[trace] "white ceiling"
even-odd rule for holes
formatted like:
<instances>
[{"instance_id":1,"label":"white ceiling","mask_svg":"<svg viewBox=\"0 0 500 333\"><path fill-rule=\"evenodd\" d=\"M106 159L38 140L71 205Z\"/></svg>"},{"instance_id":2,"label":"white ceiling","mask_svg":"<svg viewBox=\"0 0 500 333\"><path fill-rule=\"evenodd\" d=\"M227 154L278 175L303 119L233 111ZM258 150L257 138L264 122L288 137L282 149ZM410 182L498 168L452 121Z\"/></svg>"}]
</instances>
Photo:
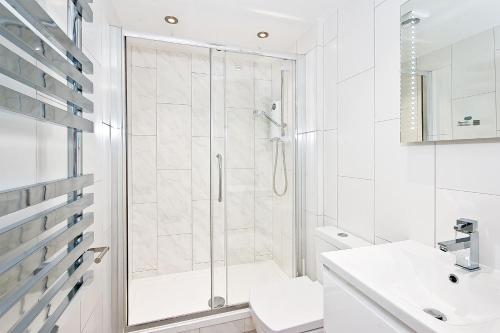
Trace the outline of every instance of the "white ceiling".
<instances>
[{"instance_id":1,"label":"white ceiling","mask_svg":"<svg viewBox=\"0 0 500 333\"><path fill-rule=\"evenodd\" d=\"M328 17L334 11L336 0L112 0L117 15L125 30L154 35L159 35L210 43L276 52L288 52L295 41L312 26L316 19ZM175 25L166 24L163 18L168 15L179 17L179 24ZM260 39L255 36L260 31L268 31L271 36L266 39Z\"/></svg>"}]
</instances>

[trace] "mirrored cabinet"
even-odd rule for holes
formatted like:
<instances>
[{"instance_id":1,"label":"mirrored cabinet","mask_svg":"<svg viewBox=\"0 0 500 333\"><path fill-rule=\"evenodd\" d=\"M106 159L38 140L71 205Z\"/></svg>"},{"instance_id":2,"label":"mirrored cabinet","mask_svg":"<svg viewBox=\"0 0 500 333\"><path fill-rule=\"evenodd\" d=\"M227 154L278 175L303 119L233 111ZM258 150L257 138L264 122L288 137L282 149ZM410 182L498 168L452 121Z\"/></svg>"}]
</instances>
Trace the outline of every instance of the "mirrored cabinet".
<instances>
[{"instance_id":1,"label":"mirrored cabinet","mask_svg":"<svg viewBox=\"0 0 500 333\"><path fill-rule=\"evenodd\" d=\"M500 137L500 31L500 0L439 0L410 0L401 6L401 143L489 138Z\"/></svg>"}]
</instances>

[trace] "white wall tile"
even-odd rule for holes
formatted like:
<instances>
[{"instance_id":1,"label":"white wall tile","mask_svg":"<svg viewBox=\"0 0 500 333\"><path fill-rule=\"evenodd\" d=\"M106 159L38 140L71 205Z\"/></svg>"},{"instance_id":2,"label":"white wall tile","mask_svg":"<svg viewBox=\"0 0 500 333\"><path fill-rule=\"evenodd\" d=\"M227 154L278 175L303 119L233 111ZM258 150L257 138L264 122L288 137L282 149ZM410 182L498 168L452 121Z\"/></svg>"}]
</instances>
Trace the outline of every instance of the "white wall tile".
<instances>
[{"instance_id":1,"label":"white wall tile","mask_svg":"<svg viewBox=\"0 0 500 333\"><path fill-rule=\"evenodd\" d=\"M140 271L156 269L157 265L157 211L156 204L152 203L153 204L134 204L132 208L132 259L133 271Z\"/></svg>"},{"instance_id":2,"label":"white wall tile","mask_svg":"<svg viewBox=\"0 0 500 333\"><path fill-rule=\"evenodd\" d=\"M37 181L40 182L58 179L67 177L68 173L67 164L67 129L63 127L55 126L53 124L38 122L37 125Z\"/></svg>"},{"instance_id":3,"label":"white wall tile","mask_svg":"<svg viewBox=\"0 0 500 333\"><path fill-rule=\"evenodd\" d=\"M210 199L210 137L193 137L192 140L192 200Z\"/></svg>"},{"instance_id":4,"label":"white wall tile","mask_svg":"<svg viewBox=\"0 0 500 333\"><path fill-rule=\"evenodd\" d=\"M206 263L210 263L210 242L211 238L210 229L210 200L198 200L192 202L193 218L193 259L195 264ZM219 214L214 201L214 234L213 241L215 261L224 261L224 241L225 237L224 232L224 222L223 215Z\"/></svg>"},{"instance_id":5,"label":"white wall tile","mask_svg":"<svg viewBox=\"0 0 500 333\"><path fill-rule=\"evenodd\" d=\"M104 17L103 4L98 2L97 2L90 5L93 10L93 20L92 24L88 24L84 23L82 29L82 43L84 51L87 55L91 55L101 63L102 63L103 47L102 48L103 36L103 23ZM63 26L67 26L66 21Z\"/></svg>"},{"instance_id":6,"label":"white wall tile","mask_svg":"<svg viewBox=\"0 0 500 333\"><path fill-rule=\"evenodd\" d=\"M478 227L480 238L480 263L489 266L500 267L500 255L498 239L498 235L500 232L500 225L498 222L500 218L500 212L498 208L500 204L500 197L492 195L438 189L436 201L436 242L450 240L455 238L455 232L453 228L458 218L468 218L478 220Z\"/></svg>"},{"instance_id":7,"label":"white wall tile","mask_svg":"<svg viewBox=\"0 0 500 333\"><path fill-rule=\"evenodd\" d=\"M495 194L500 194L500 177L498 177L498 170L500 170L500 142L458 142L456 143L441 143L437 144L436 159L436 184L438 188L454 189L473 192Z\"/></svg>"},{"instance_id":8,"label":"white wall tile","mask_svg":"<svg viewBox=\"0 0 500 333\"><path fill-rule=\"evenodd\" d=\"M255 251L256 255L265 255L272 254L273 241L272 237L273 231L273 201L271 197L263 197L255 199Z\"/></svg>"},{"instance_id":9,"label":"white wall tile","mask_svg":"<svg viewBox=\"0 0 500 333\"><path fill-rule=\"evenodd\" d=\"M153 136L132 136L131 148L132 152L132 195L134 203L156 202L156 138Z\"/></svg>"},{"instance_id":10,"label":"white wall tile","mask_svg":"<svg viewBox=\"0 0 500 333\"><path fill-rule=\"evenodd\" d=\"M400 12L400 0L387 0L375 9L375 121L399 118L400 112Z\"/></svg>"},{"instance_id":11,"label":"white wall tile","mask_svg":"<svg viewBox=\"0 0 500 333\"><path fill-rule=\"evenodd\" d=\"M225 99L226 107L237 108L244 108L253 109L255 105L254 100L254 68L253 63L249 58L244 55L234 54L226 56L226 86Z\"/></svg>"},{"instance_id":12,"label":"white wall tile","mask_svg":"<svg viewBox=\"0 0 500 333\"><path fill-rule=\"evenodd\" d=\"M325 45L324 50L324 122L324 130L333 129L337 129L337 119L338 115L337 108L337 90L338 72L337 63L338 65L337 46L337 39L333 39Z\"/></svg>"},{"instance_id":13,"label":"white wall tile","mask_svg":"<svg viewBox=\"0 0 500 333\"><path fill-rule=\"evenodd\" d=\"M256 197L268 196L272 196L273 166L273 155L275 151L274 148L276 144L267 139L255 139L255 193ZM282 162L280 158L278 162L279 164L278 168L282 166Z\"/></svg>"},{"instance_id":14,"label":"white wall tile","mask_svg":"<svg viewBox=\"0 0 500 333\"><path fill-rule=\"evenodd\" d=\"M305 85L305 102L306 100L305 109L305 116L304 131L311 131L316 129L317 119L317 100L316 102L317 94L317 73L318 63L317 65L318 58L317 53L319 48L315 48L307 53L305 61L306 61L305 77L306 80Z\"/></svg>"},{"instance_id":15,"label":"white wall tile","mask_svg":"<svg viewBox=\"0 0 500 333\"><path fill-rule=\"evenodd\" d=\"M271 111L272 103L272 81L268 80L254 80L255 92L255 108L258 110L265 111L269 113Z\"/></svg>"},{"instance_id":16,"label":"white wall tile","mask_svg":"<svg viewBox=\"0 0 500 333\"><path fill-rule=\"evenodd\" d=\"M227 191L227 197L226 204L228 228L231 229L236 229L253 227L254 223L254 169L227 169L227 183L226 187Z\"/></svg>"},{"instance_id":17,"label":"white wall tile","mask_svg":"<svg viewBox=\"0 0 500 333\"><path fill-rule=\"evenodd\" d=\"M338 160L337 147L337 131L335 130L324 132L324 215L331 218L336 219L337 217L337 164Z\"/></svg>"},{"instance_id":18,"label":"white wall tile","mask_svg":"<svg viewBox=\"0 0 500 333\"><path fill-rule=\"evenodd\" d=\"M434 242L434 210L435 148L433 144L412 146L399 144L399 119L376 123L375 140L376 145L375 166L375 235L386 240L395 241L410 239L414 239L432 246Z\"/></svg>"},{"instance_id":19,"label":"white wall tile","mask_svg":"<svg viewBox=\"0 0 500 333\"><path fill-rule=\"evenodd\" d=\"M82 333L101 333L103 329L102 324L103 324L102 311L102 303L98 303L94 308L92 315L86 324L83 328Z\"/></svg>"},{"instance_id":20,"label":"white wall tile","mask_svg":"<svg viewBox=\"0 0 500 333\"><path fill-rule=\"evenodd\" d=\"M37 136L36 135L37 126L36 121L23 117L15 116L9 113L0 112L0 152L3 161L0 165L0 189L6 189L13 188L36 183Z\"/></svg>"},{"instance_id":21,"label":"white wall tile","mask_svg":"<svg viewBox=\"0 0 500 333\"><path fill-rule=\"evenodd\" d=\"M83 286L81 293L80 303L81 315L80 319L81 323L80 325L83 329L83 331L94 332L98 332L103 329L98 325L102 323L102 302L103 290L102 290L104 274L103 270L103 266L99 267L94 265L90 268L94 271L93 283ZM97 321L97 325L91 322ZM91 329L87 329L88 326Z\"/></svg>"},{"instance_id":22,"label":"white wall tile","mask_svg":"<svg viewBox=\"0 0 500 333\"><path fill-rule=\"evenodd\" d=\"M297 120L296 118L297 125L297 129L299 133L303 133L307 131L307 125L306 121L307 111L307 103L306 99L307 91L307 75L306 71L307 63L305 55L299 55L296 62L297 80L297 86L296 90L297 98L297 106L296 104L297 112Z\"/></svg>"},{"instance_id":23,"label":"white wall tile","mask_svg":"<svg viewBox=\"0 0 500 333\"><path fill-rule=\"evenodd\" d=\"M191 105L191 57L185 53L179 52L171 52L158 50L157 55L157 99L158 103L165 103Z\"/></svg>"},{"instance_id":24,"label":"white wall tile","mask_svg":"<svg viewBox=\"0 0 500 333\"><path fill-rule=\"evenodd\" d=\"M338 205L338 226L370 242L374 242L374 182L371 180L366 180L340 177L338 184L339 188Z\"/></svg>"},{"instance_id":25,"label":"white wall tile","mask_svg":"<svg viewBox=\"0 0 500 333\"><path fill-rule=\"evenodd\" d=\"M184 234L191 233L192 229L191 216L191 170L159 170L157 174L158 210L158 235Z\"/></svg>"},{"instance_id":26,"label":"white wall tile","mask_svg":"<svg viewBox=\"0 0 500 333\"><path fill-rule=\"evenodd\" d=\"M318 205L317 203L318 199L317 184L318 186L317 177L318 168L317 155L317 132L310 132L305 135L306 139L305 146L305 184L306 182L305 189L305 209L311 212L315 215L318 213L317 210Z\"/></svg>"},{"instance_id":27,"label":"white wall tile","mask_svg":"<svg viewBox=\"0 0 500 333\"><path fill-rule=\"evenodd\" d=\"M226 124L225 113L225 87L224 89L225 80L224 76L218 76L212 75L211 80L211 112L213 119L213 126L214 136L220 138L225 136L225 128Z\"/></svg>"},{"instance_id":28,"label":"white wall tile","mask_svg":"<svg viewBox=\"0 0 500 333\"><path fill-rule=\"evenodd\" d=\"M282 252L285 254L280 262L280 266L284 273L290 278L296 277L296 270L294 260L295 259L293 255L291 255L295 250L295 238L289 238L283 235L282 242Z\"/></svg>"},{"instance_id":29,"label":"white wall tile","mask_svg":"<svg viewBox=\"0 0 500 333\"><path fill-rule=\"evenodd\" d=\"M317 179L316 180L316 189L317 193L316 198L317 202L316 203L316 215L322 216L324 212L324 166L325 168L324 161L324 131L318 131L316 137L316 154L317 162L316 166L317 170L316 175Z\"/></svg>"},{"instance_id":30,"label":"white wall tile","mask_svg":"<svg viewBox=\"0 0 500 333\"><path fill-rule=\"evenodd\" d=\"M339 175L367 179L373 179L374 173L373 167L374 151L374 71L370 70L352 78L339 84L339 160Z\"/></svg>"},{"instance_id":31,"label":"white wall tile","mask_svg":"<svg viewBox=\"0 0 500 333\"><path fill-rule=\"evenodd\" d=\"M131 46L131 62L132 66L139 67L152 68L156 68L156 48L149 48L145 46L137 47L139 46Z\"/></svg>"},{"instance_id":32,"label":"white wall tile","mask_svg":"<svg viewBox=\"0 0 500 333\"><path fill-rule=\"evenodd\" d=\"M192 270L192 234L182 234L178 235L162 236L158 237L158 257L162 259L158 261L158 268L162 274L167 274L188 271Z\"/></svg>"},{"instance_id":33,"label":"white wall tile","mask_svg":"<svg viewBox=\"0 0 500 333\"><path fill-rule=\"evenodd\" d=\"M158 152L157 161L157 165L158 169L191 169L191 110L189 106L182 105L162 104L158 104L157 109L158 111L157 116L158 120L157 147Z\"/></svg>"},{"instance_id":34,"label":"white wall tile","mask_svg":"<svg viewBox=\"0 0 500 333\"><path fill-rule=\"evenodd\" d=\"M59 327L60 332L80 332L80 306L79 302L75 302L69 306L63 313L57 323Z\"/></svg>"},{"instance_id":35,"label":"white wall tile","mask_svg":"<svg viewBox=\"0 0 500 333\"><path fill-rule=\"evenodd\" d=\"M203 74L193 74L192 77L192 136L210 136L210 79L209 75Z\"/></svg>"},{"instance_id":36,"label":"white wall tile","mask_svg":"<svg viewBox=\"0 0 500 333\"><path fill-rule=\"evenodd\" d=\"M229 265L234 265L254 262L254 234L255 236L253 227L248 229L240 229L228 230L227 237L227 248L228 254L227 259Z\"/></svg>"},{"instance_id":37,"label":"white wall tile","mask_svg":"<svg viewBox=\"0 0 500 333\"><path fill-rule=\"evenodd\" d=\"M193 222L193 258L194 264L209 262L210 260L210 200L198 200L192 202Z\"/></svg>"},{"instance_id":38,"label":"white wall tile","mask_svg":"<svg viewBox=\"0 0 500 333\"><path fill-rule=\"evenodd\" d=\"M192 48L192 71L193 73L197 73L210 74L210 57L209 52L211 51L207 48L198 47L200 48Z\"/></svg>"},{"instance_id":39,"label":"white wall tile","mask_svg":"<svg viewBox=\"0 0 500 333\"><path fill-rule=\"evenodd\" d=\"M265 60L258 59L254 64L255 78L255 80L264 80L271 81L272 79L272 64L265 59Z\"/></svg>"},{"instance_id":40,"label":"white wall tile","mask_svg":"<svg viewBox=\"0 0 500 333\"><path fill-rule=\"evenodd\" d=\"M323 130L324 128L324 76L325 76L324 69L324 46L318 46L316 54L316 97L315 108L316 106L315 118L316 116L316 121L314 129L319 130Z\"/></svg>"},{"instance_id":41,"label":"white wall tile","mask_svg":"<svg viewBox=\"0 0 500 333\"><path fill-rule=\"evenodd\" d=\"M277 227L279 232L285 237L292 238L294 234L294 225L289 221L293 221L294 217L294 212L293 208L295 203L294 191L292 191L293 187L293 179L294 172L289 170L287 172L288 176L289 186L287 191L284 195L280 197L275 194L273 196L273 231ZM284 189L284 176L277 173L276 185L278 192L282 192Z\"/></svg>"},{"instance_id":42,"label":"white wall tile","mask_svg":"<svg viewBox=\"0 0 500 333\"><path fill-rule=\"evenodd\" d=\"M227 146L226 167L231 168L254 168L254 120L253 111L250 109L227 109L226 113L227 121Z\"/></svg>"},{"instance_id":43,"label":"white wall tile","mask_svg":"<svg viewBox=\"0 0 500 333\"><path fill-rule=\"evenodd\" d=\"M373 0L360 0L358 1L345 1L338 11L339 55L339 79L342 81L374 66L374 5Z\"/></svg>"},{"instance_id":44,"label":"white wall tile","mask_svg":"<svg viewBox=\"0 0 500 333\"><path fill-rule=\"evenodd\" d=\"M156 70L150 68L132 67L131 74L131 127L131 133L134 135L156 135L156 80L154 79L156 76Z\"/></svg>"}]
</instances>

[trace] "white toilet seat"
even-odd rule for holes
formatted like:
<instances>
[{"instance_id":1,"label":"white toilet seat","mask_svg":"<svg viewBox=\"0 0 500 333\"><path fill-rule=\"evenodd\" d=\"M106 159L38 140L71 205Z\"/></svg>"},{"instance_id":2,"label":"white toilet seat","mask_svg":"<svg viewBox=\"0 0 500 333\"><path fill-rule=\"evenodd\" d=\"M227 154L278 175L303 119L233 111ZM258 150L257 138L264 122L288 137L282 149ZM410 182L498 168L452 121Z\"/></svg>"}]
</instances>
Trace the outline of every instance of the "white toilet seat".
<instances>
[{"instance_id":1,"label":"white toilet seat","mask_svg":"<svg viewBox=\"0 0 500 333\"><path fill-rule=\"evenodd\" d=\"M317 282L313 282L307 277L299 277L284 282L276 283L265 286L261 286L256 290L252 291L250 295L250 307L255 325L258 332L271 333L279 332L294 333L316 331L321 332L323 325L323 290L321 285Z\"/></svg>"}]
</instances>

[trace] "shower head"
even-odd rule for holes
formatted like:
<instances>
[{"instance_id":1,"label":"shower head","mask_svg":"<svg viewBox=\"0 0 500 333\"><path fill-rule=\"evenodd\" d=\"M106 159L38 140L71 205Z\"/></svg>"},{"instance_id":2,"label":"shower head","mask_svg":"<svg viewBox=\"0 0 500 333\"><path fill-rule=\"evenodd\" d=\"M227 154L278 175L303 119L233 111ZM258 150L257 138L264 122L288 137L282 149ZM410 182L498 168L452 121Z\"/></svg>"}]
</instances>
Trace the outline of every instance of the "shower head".
<instances>
[{"instance_id":1,"label":"shower head","mask_svg":"<svg viewBox=\"0 0 500 333\"><path fill-rule=\"evenodd\" d=\"M405 26L410 24L414 24L415 25L421 22L421 19L419 18L409 18L401 22L401 26Z\"/></svg>"},{"instance_id":2,"label":"shower head","mask_svg":"<svg viewBox=\"0 0 500 333\"><path fill-rule=\"evenodd\" d=\"M410 11L403 15L401 17L400 23L402 27L404 27L408 25L415 25L419 24L422 20L422 18L423 16L419 14L414 11Z\"/></svg>"}]
</instances>

